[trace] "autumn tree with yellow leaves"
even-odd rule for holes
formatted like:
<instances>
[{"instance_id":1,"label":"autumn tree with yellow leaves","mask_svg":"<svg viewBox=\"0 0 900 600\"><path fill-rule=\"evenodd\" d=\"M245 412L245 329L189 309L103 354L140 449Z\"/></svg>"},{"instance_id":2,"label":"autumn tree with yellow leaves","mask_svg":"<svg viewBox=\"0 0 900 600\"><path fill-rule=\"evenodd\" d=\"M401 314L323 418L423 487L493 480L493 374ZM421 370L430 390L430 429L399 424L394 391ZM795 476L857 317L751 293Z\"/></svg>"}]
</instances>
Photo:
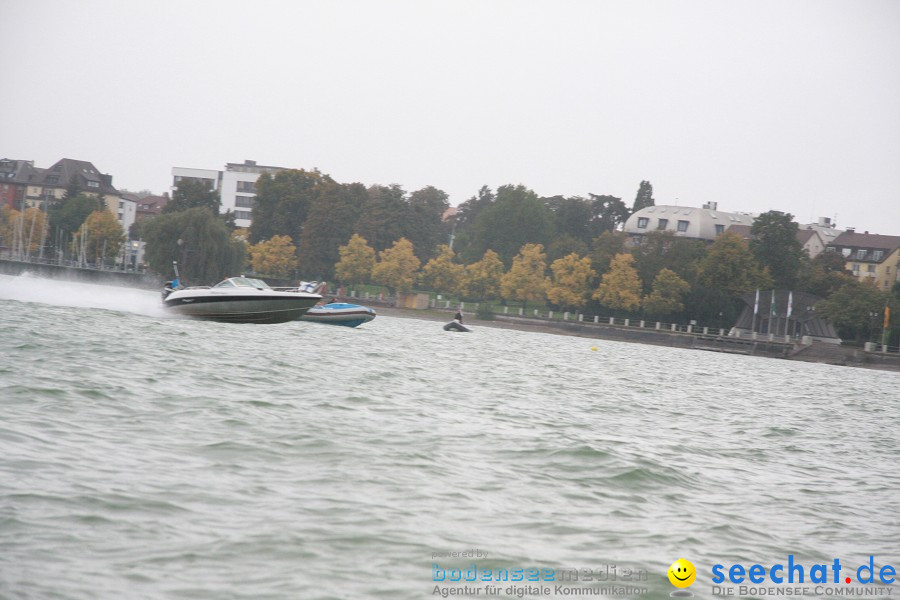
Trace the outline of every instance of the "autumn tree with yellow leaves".
<instances>
[{"instance_id":1,"label":"autumn tree with yellow leaves","mask_svg":"<svg viewBox=\"0 0 900 600\"><path fill-rule=\"evenodd\" d=\"M9 247L16 251L22 251L30 253L38 251L45 232L46 214L39 209L33 207L25 209L24 213L4 205L0 211L0 245Z\"/></svg>"},{"instance_id":2,"label":"autumn tree with yellow leaves","mask_svg":"<svg viewBox=\"0 0 900 600\"><path fill-rule=\"evenodd\" d=\"M93 212L87 217L79 230L75 233L72 243L72 250L83 259L92 262L107 262L113 260L117 257L126 238L123 228L114 215L109 210L99 210Z\"/></svg>"},{"instance_id":3,"label":"autumn tree with yellow leaves","mask_svg":"<svg viewBox=\"0 0 900 600\"><path fill-rule=\"evenodd\" d=\"M372 277L375 283L385 286L392 293L410 291L415 282L417 273L421 263L414 253L412 243L404 237L394 242L391 247L379 252L379 260L372 271Z\"/></svg>"},{"instance_id":4,"label":"autumn tree with yellow leaves","mask_svg":"<svg viewBox=\"0 0 900 600\"><path fill-rule=\"evenodd\" d=\"M504 274L504 265L497 253L489 249L484 254L482 259L465 267L465 274L463 287L466 295L481 300L487 300L499 297L501 280Z\"/></svg>"},{"instance_id":5,"label":"autumn tree with yellow leaves","mask_svg":"<svg viewBox=\"0 0 900 600\"><path fill-rule=\"evenodd\" d=\"M591 267L591 259L587 257L581 257L576 253L571 253L564 257L556 260L550 265L553 276L552 281L547 290L547 296L549 300L560 307L571 308L580 308L586 304L590 288L597 274Z\"/></svg>"},{"instance_id":6,"label":"autumn tree with yellow leaves","mask_svg":"<svg viewBox=\"0 0 900 600\"><path fill-rule=\"evenodd\" d=\"M455 255L452 249L447 245L440 245L438 249L438 255L426 263L422 270L422 277L424 285L433 290L443 293L451 293L458 292L464 283L465 266L453 262Z\"/></svg>"},{"instance_id":7,"label":"autumn tree with yellow leaves","mask_svg":"<svg viewBox=\"0 0 900 600\"><path fill-rule=\"evenodd\" d=\"M253 270L257 273L279 278L287 278L295 275L298 264L296 249L289 235L276 235L268 240L249 246L250 259Z\"/></svg>"},{"instance_id":8,"label":"autumn tree with yellow leaves","mask_svg":"<svg viewBox=\"0 0 900 600\"><path fill-rule=\"evenodd\" d=\"M602 305L615 310L635 311L641 306L641 294L642 288L640 279L634 265L634 258L631 254L621 253L615 255L611 261L609 271L603 275L600 285L591 296Z\"/></svg>"},{"instance_id":9,"label":"autumn tree with yellow leaves","mask_svg":"<svg viewBox=\"0 0 900 600\"><path fill-rule=\"evenodd\" d=\"M371 278L376 261L374 249L369 246L365 238L357 234L353 234L346 245L339 247L339 253L340 259L335 266L335 273L338 280L348 284L360 284L368 282Z\"/></svg>"},{"instance_id":10,"label":"autumn tree with yellow leaves","mask_svg":"<svg viewBox=\"0 0 900 600\"><path fill-rule=\"evenodd\" d=\"M546 267L546 257L542 244L534 244L530 243L524 245L514 258L510 269L501 279L500 289L501 295L505 300L521 301L525 307L528 301L542 302L546 299L547 279L545 275Z\"/></svg>"}]
</instances>

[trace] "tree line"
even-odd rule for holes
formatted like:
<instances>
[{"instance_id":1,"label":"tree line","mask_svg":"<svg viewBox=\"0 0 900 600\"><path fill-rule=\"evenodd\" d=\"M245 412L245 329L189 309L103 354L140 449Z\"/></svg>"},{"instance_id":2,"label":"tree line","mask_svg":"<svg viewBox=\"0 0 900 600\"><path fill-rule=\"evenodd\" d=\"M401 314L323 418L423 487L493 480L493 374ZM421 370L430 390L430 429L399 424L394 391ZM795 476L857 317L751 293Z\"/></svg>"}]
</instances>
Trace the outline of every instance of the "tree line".
<instances>
[{"instance_id":1,"label":"tree line","mask_svg":"<svg viewBox=\"0 0 900 600\"><path fill-rule=\"evenodd\" d=\"M63 262L94 266L113 264L119 256L126 236L121 225L102 200L95 195L82 191L76 186L69 186L61 199L49 201L46 210L35 207L25 208L22 212L5 205L0 211L0 244L14 255L58 260Z\"/></svg>"},{"instance_id":2,"label":"tree line","mask_svg":"<svg viewBox=\"0 0 900 600\"><path fill-rule=\"evenodd\" d=\"M730 327L745 304L740 297L757 289L781 289L808 292L827 299L816 309L836 326L843 337L862 339L872 336L873 316L900 296L897 286L887 293L858 282L845 268L843 257L826 252L811 260L802 250L792 215L771 210L755 219L749 242L733 234L720 235L714 243L680 238L665 232L650 232L635 246L620 229L633 212L655 204L651 182L642 180L630 208L621 198L609 195L541 197L523 185L505 185L493 190L485 186L458 207L454 219L442 219L449 206L447 194L431 185L408 194L398 185L343 184L316 170L288 170L259 176L250 229L236 229L232 213L219 214L221 203L218 192L198 180L182 179L161 216L135 224L129 235L146 242L145 262L160 275L171 276L173 260L179 262L185 282L207 285L249 268L259 274L286 279L298 278L384 285L392 290L428 289L466 299L547 305L563 310L608 311L621 316L694 320L712 326ZM44 212L32 208L22 215L7 208L0 212L1 239L27 240L31 250L60 251L114 261L125 238L120 226L97 198L73 188Z\"/></svg>"}]
</instances>

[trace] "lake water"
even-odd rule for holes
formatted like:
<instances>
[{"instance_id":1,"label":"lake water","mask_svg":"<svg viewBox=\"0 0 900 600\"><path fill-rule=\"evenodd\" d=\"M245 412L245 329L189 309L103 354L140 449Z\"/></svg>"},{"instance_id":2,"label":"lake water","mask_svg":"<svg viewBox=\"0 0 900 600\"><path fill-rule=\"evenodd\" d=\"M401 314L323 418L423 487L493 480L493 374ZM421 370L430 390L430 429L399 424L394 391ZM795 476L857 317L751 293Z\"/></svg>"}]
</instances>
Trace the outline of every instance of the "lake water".
<instances>
[{"instance_id":1,"label":"lake water","mask_svg":"<svg viewBox=\"0 0 900 600\"><path fill-rule=\"evenodd\" d=\"M840 560L848 575L868 561L900 568L900 374L480 327L470 334L443 333L438 322L382 316L357 329L299 322L279 325L236 325L174 319L162 313L157 292L0 275L0 598L115 598L434 598L445 588L460 589L468 569L585 569L616 574L606 581L578 582L559 593L501 587L500 597L556 598L615 585L634 587L618 597L667 598L673 590L665 571L680 556L692 561L699 574L690 592L711 598L713 565L784 563L789 555L808 566ZM485 583L468 583L481 596L491 593ZM445 557L472 549L487 557Z\"/></svg>"}]
</instances>

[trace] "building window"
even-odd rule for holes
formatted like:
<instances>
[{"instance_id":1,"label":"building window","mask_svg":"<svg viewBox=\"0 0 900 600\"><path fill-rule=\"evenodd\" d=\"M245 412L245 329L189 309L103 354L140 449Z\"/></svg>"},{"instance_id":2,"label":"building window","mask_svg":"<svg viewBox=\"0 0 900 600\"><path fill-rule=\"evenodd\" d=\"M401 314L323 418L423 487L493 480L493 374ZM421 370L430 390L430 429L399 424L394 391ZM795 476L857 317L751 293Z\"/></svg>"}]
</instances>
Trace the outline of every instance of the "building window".
<instances>
[{"instance_id":1,"label":"building window","mask_svg":"<svg viewBox=\"0 0 900 600\"><path fill-rule=\"evenodd\" d=\"M831 246L827 246L829 247L826 247L826 252L834 252L836 251L835 247Z\"/></svg>"},{"instance_id":2,"label":"building window","mask_svg":"<svg viewBox=\"0 0 900 600\"><path fill-rule=\"evenodd\" d=\"M182 181L186 181L188 180L201 182L206 184L207 188L211 190L214 189L214 180L209 178L204 178L185 176L175 176L174 180L176 185Z\"/></svg>"},{"instance_id":3,"label":"building window","mask_svg":"<svg viewBox=\"0 0 900 600\"><path fill-rule=\"evenodd\" d=\"M88 181L87 183L87 187L92 188L99 188L100 186L99 182L93 181Z\"/></svg>"},{"instance_id":4,"label":"building window","mask_svg":"<svg viewBox=\"0 0 900 600\"><path fill-rule=\"evenodd\" d=\"M236 207L253 208L255 204L255 198L247 196L236 196L236 200L235 203Z\"/></svg>"},{"instance_id":5,"label":"building window","mask_svg":"<svg viewBox=\"0 0 900 600\"><path fill-rule=\"evenodd\" d=\"M883 257L884 252L881 250L874 250L872 259L876 261L880 261Z\"/></svg>"},{"instance_id":6,"label":"building window","mask_svg":"<svg viewBox=\"0 0 900 600\"><path fill-rule=\"evenodd\" d=\"M843 248L841 252L844 257L848 257L849 258L852 253L852 249L848 248Z\"/></svg>"},{"instance_id":7,"label":"building window","mask_svg":"<svg viewBox=\"0 0 900 600\"><path fill-rule=\"evenodd\" d=\"M690 221L684 220L680 220L678 221L677 230L680 232L685 232L688 230L689 222Z\"/></svg>"},{"instance_id":8,"label":"building window","mask_svg":"<svg viewBox=\"0 0 900 600\"><path fill-rule=\"evenodd\" d=\"M856 276L858 276L860 271L860 266L857 262L852 265L852 273Z\"/></svg>"},{"instance_id":9,"label":"building window","mask_svg":"<svg viewBox=\"0 0 900 600\"><path fill-rule=\"evenodd\" d=\"M668 219L662 219L662 218L658 220L658 230L665 230L667 227L668 223Z\"/></svg>"},{"instance_id":10,"label":"building window","mask_svg":"<svg viewBox=\"0 0 900 600\"><path fill-rule=\"evenodd\" d=\"M641 229L646 229L648 225L649 219L645 217L640 217L638 220L637 227Z\"/></svg>"},{"instance_id":11,"label":"building window","mask_svg":"<svg viewBox=\"0 0 900 600\"><path fill-rule=\"evenodd\" d=\"M237 219L241 219L250 220L251 218L251 211L234 211L235 218Z\"/></svg>"},{"instance_id":12,"label":"building window","mask_svg":"<svg viewBox=\"0 0 900 600\"><path fill-rule=\"evenodd\" d=\"M724 224L715 224L715 228L716 234L717 236L723 234L725 230L725 228Z\"/></svg>"},{"instance_id":13,"label":"building window","mask_svg":"<svg viewBox=\"0 0 900 600\"><path fill-rule=\"evenodd\" d=\"M255 186L255 182L249 181L237 181L237 192L248 193L256 193Z\"/></svg>"},{"instance_id":14,"label":"building window","mask_svg":"<svg viewBox=\"0 0 900 600\"><path fill-rule=\"evenodd\" d=\"M875 265L873 264L869 264L867 270L870 273L874 273L875 271Z\"/></svg>"},{"instance_id":15,"label":"building window","mask_svg":"<svg viewBox=\"0 0 900 600\"><path fill-rule=\"evenodd\" d=\"M867 252L865 249L858 249L856 255L857 260L863 260L866 258Z\"/></svg>"}]
</instances>

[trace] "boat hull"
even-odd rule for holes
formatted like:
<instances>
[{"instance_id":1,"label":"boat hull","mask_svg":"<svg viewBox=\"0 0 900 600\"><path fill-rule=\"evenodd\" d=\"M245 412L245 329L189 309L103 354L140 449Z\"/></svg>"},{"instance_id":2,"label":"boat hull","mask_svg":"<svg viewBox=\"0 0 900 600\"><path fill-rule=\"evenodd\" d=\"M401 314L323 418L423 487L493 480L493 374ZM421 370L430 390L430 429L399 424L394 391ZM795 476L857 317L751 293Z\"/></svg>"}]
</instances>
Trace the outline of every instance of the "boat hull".
<instances>
[{"instance_id":1,"label":"boat hull","mask_svg":"<svg viewBox=\"0 0 900 600\"><path fill-rule=\"evenodd\" d=\"M280 291L277 295L266 295L250 294L246 296L225 295L221 296L182 296L176 293L170 294L163 303L171 313L190 318L223 322L272 324L293 321L299 319L321 298L317 296L307 297Z\"/></svg>"},{"instance_id":2,"label":"boat hull","mask_svg":"<svg viewBox=\"0 0 900 600\"><path fill-rule=\"evenodd\" d=\"M444 325L443 328L444 331L465 332L471 332L471 330L459 322L454 320Z\"/></svg>"},{"instance_id":3,"label":"boat hull","mask_svg":"<svg viewBox=\"0 0 900 600\"><path fill-rule=\"evenodd\" d=\"M376 317L376 313L373 309L364 306L340 303L334 303L323 306L310 308L299 320L305 321L330 324L351 327L356 327L372 320Z\"/></svg>"}]
</instances>

